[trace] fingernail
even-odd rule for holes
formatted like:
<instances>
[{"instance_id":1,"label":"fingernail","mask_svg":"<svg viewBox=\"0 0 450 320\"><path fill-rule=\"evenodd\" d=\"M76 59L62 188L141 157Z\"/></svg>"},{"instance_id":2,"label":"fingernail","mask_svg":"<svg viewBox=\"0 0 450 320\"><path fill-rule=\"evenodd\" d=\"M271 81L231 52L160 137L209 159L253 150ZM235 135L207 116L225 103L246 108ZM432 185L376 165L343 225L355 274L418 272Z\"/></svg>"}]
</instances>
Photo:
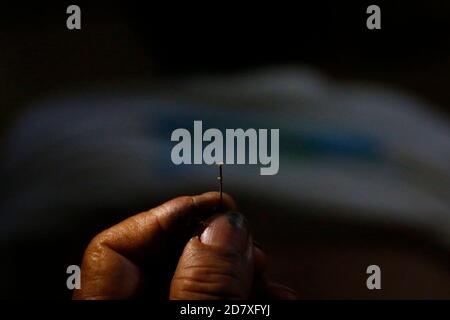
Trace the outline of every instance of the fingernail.
<instances>
[{"instance_id":1,"label":"fingernail","mask_svg":"<svg viewBox=\"0 0 450 320\"><path fill-rule=\"evenodd\" d=\"M232 250L240 252L244 252L247 248L249 239L246 220L244 216L237 212L231 211L224 214L215 216L201 235L200 239L202 243L213 246L220 247L224 249Z\"/></svg>"}]
</instances>

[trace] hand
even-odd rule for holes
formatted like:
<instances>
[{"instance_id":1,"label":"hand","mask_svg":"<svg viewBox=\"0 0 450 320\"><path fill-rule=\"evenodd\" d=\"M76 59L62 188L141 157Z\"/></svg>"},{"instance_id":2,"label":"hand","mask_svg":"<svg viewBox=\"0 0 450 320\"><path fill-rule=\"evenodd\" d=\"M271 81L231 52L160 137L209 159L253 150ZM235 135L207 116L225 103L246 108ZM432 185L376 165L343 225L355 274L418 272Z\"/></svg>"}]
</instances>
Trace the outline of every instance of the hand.
<instances>
[{"instance_id":1,"label":"hand","mask_svg":"<svg viewBox=\"0 0 450 320\"><path fill-rule=\"evenodd\" d=\"M167 202L158 207L131 217L97 235L89 244L85 252L81 268L81 289L74 291L73 299L129 299L133 298L182 299L245 299L259 297L273 299L294 299L297 295L290 289L270 281L265 274L266 254L254 244L245 219L240 213L236 212L236 204L230 196L224 194L222 204L218 192L210 192L201 195L180 197ZM206 226L203 231L198 228L201 224Z\"/></svg>"}]
</instances>

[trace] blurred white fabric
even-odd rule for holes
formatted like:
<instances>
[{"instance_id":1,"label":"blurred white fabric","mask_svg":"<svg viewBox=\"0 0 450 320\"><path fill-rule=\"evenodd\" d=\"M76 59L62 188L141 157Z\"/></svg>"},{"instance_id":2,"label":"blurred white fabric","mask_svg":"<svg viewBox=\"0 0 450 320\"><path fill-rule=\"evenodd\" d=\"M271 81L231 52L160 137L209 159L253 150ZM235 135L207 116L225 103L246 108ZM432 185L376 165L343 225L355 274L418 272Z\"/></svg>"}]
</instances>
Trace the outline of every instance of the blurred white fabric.
<instances>
[{"instance_id":1,"label":"blurred white fabric","mask_svg":"<svg viewBox=\"0 0 450 320\"><path fill-rule=\"evenodd\" d=\"M426 103L408 95L369 85L333 82L317 72L302 67L265 70L227 77L201 77L173 83L171 87L156 90L144 87L140 93L123 91L112 94L101 92L89 95L69 94L64 98L44 100L29 108L9 134L1 151L4 156L0 163L1 177L7 190L0 204L0 240L7 241L27 234L44 233L70 220L72 215L82 215L85 208L106 204L110 206L119 205L145 197L165 199L181 194L190 194L194 191L216 189L215 169L205 165L175 165L170 162L171 132L178 127L192 128L193 120L203 120L204 128L280 128L280 170L277 176L259 176L259 165L226 165L226 186L236 192L258 193L262 199L268 198L295 204L330 208L329 215L341 215L359 221L381 221L419 228L450 245L450 128L448 122L433 114ZM47 213L57 211L66 207L57 215ZM41 221L39 228L31 221Z\"/></svg>"}]
</instances>

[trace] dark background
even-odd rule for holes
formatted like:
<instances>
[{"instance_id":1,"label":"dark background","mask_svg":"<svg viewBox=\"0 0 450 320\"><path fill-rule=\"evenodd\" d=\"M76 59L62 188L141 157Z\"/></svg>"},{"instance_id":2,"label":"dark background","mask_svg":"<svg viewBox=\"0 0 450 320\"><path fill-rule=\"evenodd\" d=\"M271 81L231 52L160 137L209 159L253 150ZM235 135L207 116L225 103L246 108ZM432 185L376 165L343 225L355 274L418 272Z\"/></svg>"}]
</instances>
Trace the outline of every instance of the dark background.
<instances>
[{"instance_id":1,"label":"dark background","mask_svg":"<svg viewBox=\"0 0 450 320\"><path fill-rule=\"evenodd\" d=\"M0 26L0 141L32 101L47 95L59 96L67 90L89 91L91 86L132 87L142 82L162 84L194 74L229 74L267 65L307 64L318 68L337 80L351 80L377 83L411 92L429 101L443 118L448 118L450 102L450 1L333 2L313 1L299 1L294 4L257 3L245 6L241 3L217 2L200 5L172 3L162 6L149 2L114 1L105 3L78 2L82 12L82 31L69 31L66 27L66 8L71 3L59 2L51 7L39 2L31 4L2 4ZM258 205L259 198L247 196L241 206L248 209L250 221L253 216L261 221L255 228L255 233L266 242L267 249L274 262L273 273L279 278L299 289L306 298L449 298L448 250L439 247L413 230L399 230L394 226L362 227L331 220L279 218L273 224L270 212L288 210L275 205ZM15 274L3 274L1 297L66 298L71 294L65 287L65 266L79 260L89 239L99 231L133 212L140 211L156 204L154 198L122 208L110 208L116 215L63 235L57 234L40 239L24 238L22 243L2 244L5 253L1 263L14 266ZM359 269L368 261L382 261L389 271L383 281L395 283L381 292L370 292L359 285L365 280ZM382 14L382 29L373 31L366 29L366 7L371 4L379 4ZM399 281L396 276L407 271L415 283ZM353 264L344 268L343 260L352 260ZM93 215L105 216L93 209ZM256 216L260 211L268 213Z\"/></svg>"},{"instance_id":2,"label":"dark background","mask_svg":"<svg viewBox=\"0 0 450 320\"><path fill-rule=\"evenodd\" d=\"M436 102L446 113L450 100L446 84L450 75L449 56L450 4L446 1L397 1L377 2L382 8L382 30L371 31L366 28L366 9L372 2L364 1L339 3L318 1L302 1L293 5L260 4L247 6L222 2L212 5L182 5L174 3L163 6L148 2L113 2L82 3L82 32L69 32L65 25L67 3L62 3L49 6L38 4L6 5L2 11L1 28L3 83L0 93L2 101L1 112L7 116L21 111L18 107L26 99L60 90L65 87L84 85L93 82L128 82L150 77L163 77L207 72L228 73L259 66L292 63L306 63L319 67L335 77L376 81L396 87L403 87ZM8 117L2 117L5 123Z\"/></svg>"}]
</instances>

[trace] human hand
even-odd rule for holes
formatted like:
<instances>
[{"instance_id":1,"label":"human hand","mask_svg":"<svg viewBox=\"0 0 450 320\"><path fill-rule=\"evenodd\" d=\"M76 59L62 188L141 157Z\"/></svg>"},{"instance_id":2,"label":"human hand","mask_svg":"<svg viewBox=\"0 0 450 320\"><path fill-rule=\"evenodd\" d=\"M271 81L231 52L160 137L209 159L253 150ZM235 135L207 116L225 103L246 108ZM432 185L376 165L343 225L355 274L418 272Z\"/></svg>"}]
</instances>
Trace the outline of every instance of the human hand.
<instances>
[{"instance_id":1,"label":"human hand","mask_svg":"<svg viewBox=\"0 0 450 320\"><path fill-rule=\"evenodd\" d=\"M73 299L130 299L134 298L179 299L246 299L259 297L273 299L294 299L297 295L290 289L270 281L265 274L266 255L253 241L245 219L236 209L236 204L230 196L224 194L222 203L218 192L211 192L200 195L180 197L169 201L155 208L131 217L97 235L90 243L85 252L81 268L81 289L74 291ZM199 227L202 223L207 226L199 233Z\"/></svg>"}]
</instances>

